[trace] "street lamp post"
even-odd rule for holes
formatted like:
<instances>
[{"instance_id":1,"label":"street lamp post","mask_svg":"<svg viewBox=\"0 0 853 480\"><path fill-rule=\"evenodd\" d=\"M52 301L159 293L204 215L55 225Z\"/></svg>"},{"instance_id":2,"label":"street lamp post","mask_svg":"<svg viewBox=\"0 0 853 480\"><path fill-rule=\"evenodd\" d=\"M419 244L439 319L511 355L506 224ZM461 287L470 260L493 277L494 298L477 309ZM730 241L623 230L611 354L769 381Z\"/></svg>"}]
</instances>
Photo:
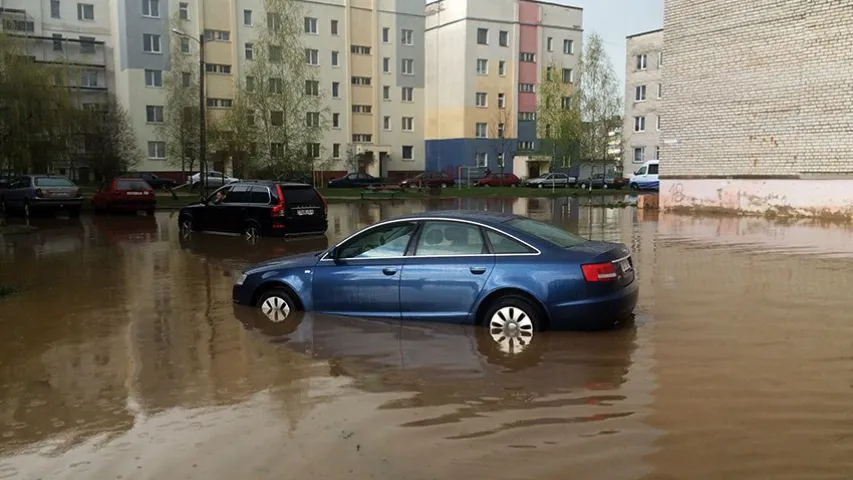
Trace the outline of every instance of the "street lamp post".
<instances>
[{"instance_id":1,"label":"street lamp post","mask_svg":"<svg viewBox=\"0 0 853 480\"><path fill-rule=\"evenodd\" d=\"M200 142L199 147L199 173L201 186L200 192L203 199L207 191L206 157L206 125L205 110L206 104L205 89L205 85L204 34L200 33L198 38L192 36L178 29L172 29L172 32L179 36L194 40L199 44L199 138Z\"/></svg>"}]
</instances>

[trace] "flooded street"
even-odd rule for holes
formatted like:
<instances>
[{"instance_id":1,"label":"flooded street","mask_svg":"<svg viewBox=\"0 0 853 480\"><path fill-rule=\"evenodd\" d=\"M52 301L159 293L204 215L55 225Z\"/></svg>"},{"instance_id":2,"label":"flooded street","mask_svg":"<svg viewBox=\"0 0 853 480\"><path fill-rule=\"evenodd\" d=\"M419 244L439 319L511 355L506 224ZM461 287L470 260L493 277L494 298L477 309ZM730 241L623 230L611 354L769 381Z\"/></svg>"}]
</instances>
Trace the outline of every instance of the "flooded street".
<instances>
[{"instance_id":1,"label":"flooded street","mask_svg":"<svg viewBox=\"0 0 853 480\"><path fill-rule=\"evenodd\" d=\"M264 240L251 247L241 238L196 234L184 240L177 229L177 212L161 212L153 217L84 217L72 220L38 219L35 233L0 236L0 283L19 285L23 291L0 302L0 479L449 479L846 479L853 475L853 232L849 227L748 218L689 217L583 206L561 199L523 199L411 201L330 205L327 240ZM620 241L631 247L641 286L635 324L601 333L546 332L518 358L495 352L476 327L397 323L303 315L273 328L257 328L257 311L231 306L231 270L270 257L321 249L382 218L425 210L453 208L514 212L554 223L593 239Z\"/></svg>"}]
</instances>

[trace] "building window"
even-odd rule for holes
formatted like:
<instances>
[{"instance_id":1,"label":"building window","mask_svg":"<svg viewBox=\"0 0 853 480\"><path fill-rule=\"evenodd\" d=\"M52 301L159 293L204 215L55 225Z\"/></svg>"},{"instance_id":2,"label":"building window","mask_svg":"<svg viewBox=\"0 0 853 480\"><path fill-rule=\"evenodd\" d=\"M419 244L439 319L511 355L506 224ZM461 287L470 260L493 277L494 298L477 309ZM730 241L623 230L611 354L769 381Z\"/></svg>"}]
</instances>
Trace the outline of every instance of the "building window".
<instances>
[{"instance_id":1,"label":"building window","mask_svg":"<svg viewBox=\"0 0 853 480\"><path fill-rule=\"evenodd\" d=\"M77 3L78 20L94 20L94 6L91 4Z\"/></svg>"},{"instance_id":2,"label":"building window","mask_svg":"<svg viewBox=\"0 0 853 480\"><path fill-rule=\"evenodd\" d=\"M520 52L520 61L523 62L534 63L535 61L535 53L524 52Z\"/></svg>"},{"instance_id":3,"label":"building window","mask_svg":"<svg viewBox=\"0 0 853 480\"><path fill-rule=\"evenodd\" d=\"M372 141L372 135L370 134L354 134L353 133L352 138L353 143L371 143Z\"/></svg>"},{"instance_id":4,"label":"building window","mask_svg":"<svg viewBox=\"0 0 853 480\"><path fill-rule=\"evenodd\" d=\"M646 99L646 86L644 85L640 85L635 87L635 102L645 101Z\"/></svg>"},{"instance_id":5,"label":"building window","mask_svg":"<svg viewBox=\"0 0 853 480\"><path fill-rule=\"evenodd\" d=\"M402 87L401 92L401 100L404 102L413 102L413 87Z\"/></svg>"},{"instance_id":6,"label":"building window","mask_svg":"<svg viewBox=\"0 0 853 480\"><path fill-rule=\"evenodd\" d=\"M401 44L410 46L414 45L413 34L413 30L407 29L401 29Z\"/></svg>"},{"instance_id":7,"label":"building window","mask_svg":"<svg viewBox=\"0 0 853 480\"><path fill-rule=\"evenodd\" d=\"M488 60L486 59L477 59L477 74L480 75L487 75L488 73Z\"/></svg>"},{"instance_id":8,"label":"building window","mask_svg":"<svg viewBox=\"0 0 853 480\"><path fill-rule=\"evenodd\" d=\"M253 26L252 10L247 9L243 9L243 17L244 25L247 26Z\"/></svg>"},{"instance_id":9,"label":"building window","mask_svg":"<svg viewBox=\"0 0 853 480\"><path fill-rule=\"evenodd\" d=\"M408 146L404 145L403 147L402 145L402 159L405 160L409 161L413 160L413 146Z\"/></svg>"},{"instance_id":10,"label":"building window","mask_svg":"<svg viewBox=\"0 0 853 480\"><path fill-rule=\"evenodd\" d=\"M499 62L499 67L498 72L499 76L506 76L506 62L502 60L500 61Z\"/></svg>"},{"instance_id":11,"label":"building window","mask_svg":"<svg viewBox=\"0 0 853 480\"><path fill-rule=\"evenodd\" d=\"M569 68L563 68L562 71L562 82L565 83L573 83L573 70Z\"/></svg>"},{"instance_id":12,"label":"building window","mask_svg":"<svg viewBox=\"0 0 853 480\"><path fill-rule=\"evenodd\" d=\"M561 100L561 105L562 109L570 109L571 107L571 96L563 96Z\"/></svg>"},{"instance_id":13,"label":"building window","mask_svg":"<svg viewBox=\"0 0 853 480\"><path fill-rule=\"evenodd\" d=\"M143 48L144 52L151 53L161 53L161 39L160 35L150 34L143 34Z\"/></svg>"},{"instance_id":14,"label":"building window","mask_svg":"<svg viewBox=\"0 0 853 480\"><path fill-rule=\"evenodd\" d=\"M370 105L353 105L352 108L352 113L361 114L372 114L372 106Z\"/></svg>"},{"instance_id":15,"label":"building window","mask_svg":"<svg viewBox=\"0 0 853 480\"><path fill-rule=\"evenodd\" d=\"M339 98L340 96L340 91L339 82L332 82L331 91L332 97L335 98Z\"/></svg>"},{"instance_id":16,"label":"building window","mask_svg":"<svg viewBox=\"0 0 853 480\"><path fill-rule=\"evenodd\" d=\"M188 11L189 7L188 3L183 2L179 2L179 19L182 20L188 20L189 18Z\"/></svg>"},{"instance_id":17,"label":"building window","mask_svg":"<svg viewBox=\"0 0 853 480\"><path fill-rule=\"evenodd\" d=\"M476 167L481 167L479 168L487 167L488 165L488 154L486 153L478 152L475 157L476 161Z\"/></svg>"},{"instance_id":18,"label":"building window","mask_svg":"<svg viewBox=\"0 0 853 480\"><path fill-rule=\"evenodd\" d=\"M340 152L341 148L340 150L341 145L338 143L334 143L333 146L332 157L335 158L339 158L341 157Z\"/></svg>"},{"instance_id":19,"label":"building window","mask_svg":"<svg viewBox=\"0 0 853 480\"><path fill-rule=\"evenodd\" d=\"M383 100L390 100L390 86L383 86Z\"/></svg>"},{"instance_id":20,"label":"building window","mask_svg":"<svg viewBox=\"0 0 853 480\"><path fill-rule=\"evenodd\" d=\"M660 158L660 148L659 146L655 146L654 153L654 160L659 160Z\"/></svg>"},{"instance_id":21,"label":"building window","mask_svg":"<svg viewBox=\"0 0 853 480\"><path fill-rule=\"evenodd\" d=\"M164 119L164 106L150 106L146 106L146 119L147 123L163 123Z\"/></svg>"},{"instance_id":22,"label":"building window","mask_svg":"<svg viewBox=\"0 0 853 480\"><path fill-rule=\"evenodd\" d=\"M636 70L646 70L647 66L647 57L645 54L641 54L636 56Z\"/></svg>"},{"instance_id":23,"label":"building window","mask_svg":"<svg viewBox=\"0 0 853 480\"><path fill-rule=\"evenodd\" d=\"M384 57L383 60L383 73L390 73L390 58L388 57Z\"/></svg>"},{"instance_id":24,"label":"building window","mask_svg":"<svg viewBox=\"0 0 853 480\"><path fill-rule=\"evenodd\" d=\"M160 18L160 7L159 0L143 0L142 9L143 16L149 17Z\"/></svg>"},{"instance_id":25,"label":"building window","mask_svg":"<svg viewBox=\"0 0 853 480\"><path fill-rule=\"evenodd\" d=\"M661 99L663 94L662 89L662 84L660 83L658 84L657 93L657 98L660 99Z\"/></svg>"},{"instance_id":26,"label":"building window","mask_svg":"<svg viewBox=\"0 0 853 480\"><path fill-rule=\"evenodd\" d=\"M477 43L483 45L488 45L488 29L484 28L478 28L477 31Z\"/></svg>"},{"instance_id":27,"label":"building window","mask_svg":"<svg viewBox=\"0 0 853 480\"><path fill-rule=\"evenodd\" d=\"M273 94L283 94L283 86L284 86L282 78L278 77L274 77L269 79L269 92Z\"/></svg>"},{"instance_id":28,"label":"building window","mask_svg":"<svg viewBox=\"0 0 853 480\"><path fill-rule=\"evenodd\" d=\"M182 87L190 87L192 80L192 74L188 72L181 72L181 83ZM251 91L250 88L250 84L249 80L255 80L251 77L247 77L246 81L247 90ZM253 86L253 81L252 84Z\"/></svg>"},{"instance_id":29,"label":"building window","mask_svg":"<svg viewBox=\"0 0 853 480\"><path fill-rule=\"evenodd\" d=\"M330 25L330 33L335 36L339 35L338 30L338 20L331 20Z\"/></svg>"},{"instance_id":30,"label":"building window","mask_svg":"<svg viewBox=\"0 0 853 480\"><path fill-rule=\"evenodd\" d=\"M546 41L546 48L548 52L552 52L553 50L553 39L552 37L548 37Z\"/></svg>"},{"instance_id":31,"label":"building window","mask_svg":"<svg viewBox=\"0 0 853 480\"><path fill-rule=\"evenodd\" d=\"M645 149L644 147L635 147L633 150L633 163L644 163Z\"/></svg>"},{"instance_id":32,"label":"building window","mask_svg":"<svg viewBox=\"0 0 853 480\"><path fill-rule=\"evenodd\" d=\"M519 86L519 92L526 93L535 93L536 89L535 88L535 84L520 83Z\"/></svg>"},{"instance_id":33,"label":"building window","mask_svg":"<svg viewBox=\"0 0 853 480\"><path fill-rule=\"evenodd\" d=\"M497 137L500 138L504 138L505 136L505 124L503 123L498 123L497 128Z\"/></svg>"},{"instance_id":34,"label":"building window","mask_svg":"<svg viewBox=\"0 0 853 480\"><path fill-rule=\"evenodd\" d=\"M80 83L80 87L98 87L98 73L95 71L84 70L86 71L81 72Z\"/></svg>"},{"instance_id":35,"label":"building window","mask_svg":"<svg viewBox=\"0 0 853 480\"><path fill-rule=\"evenodd\" d=\"M552 75L553 67L547 67L546 70L546 79L547 81L551 81L552 79Z\"/></svg>"},{"instance_id":36,"label":"building window","mask_svg":"<svg viewBox=\"0 0 853 480\"><path fill-rule=\"evenodd\" d=\"M316 128L320 126L320 112L306 112L306 127L312 127Z\"/></svg>"},{"instance_id":37,"label":"building window","mask_svg":"<svg viewBox=\"0 0 853 480\"><path fill-rule=\"evenodd\" d=\"M365 86L370 86L371 84L371 80L373 80L369 77L363 77L353 76L352 78L351 76L351 81L352 85Z\"/></svg>"},{"instance_id":38,"label":"building window","mask_svg":"<svg viewBox=\"0 0 853 480\"><path fill-rule=\"evenodd\" d=\"M476 123L475 134L476 138L487 138L487 124L485 123Z\"/></svg>"},{"instance_id":39,"label":"building window","mask_svg":"<svg viewBox=\"0 0 853 480\"><path fill-rule=\"evenodd\" d=\"M499 153L496 155L497 159L497 163L498 167L503 167L505 166L504 161L504 155L503 153Z\"/></svg>"},{"instance_id":40,"label":"building window","mask_svg":"<svg viewBox=\"0 0 853 480\"><path fill-rule=\"evenodd\" d=\"M536 120L536 116L535 112L519 112L519 121L534 121Z\"/></svg>"},{"instance_id":41,"label":"building window","mask_svg":"<svg viewBox=\"0 0 853 480\"><path fill-rule=\"evenodd\" d=\"M332 118L332 127L335 128L340 128L340 114L338 113L333 113Z\"/></svg>"},{"instance_id":42,"label":"building window","mask_svg":"<svg viewBox=\"0 0 853 480\"><path fill-rule=\"evenodd\" d=\"M283 111L270 111L270 124L273 126L281 126L284 124L284 120Z\"/></svg>"},{"instance_id":43,"label":"building window","mask_svg":"<svg viewBox=\"0 0 853 480\"><path fill-rule=\"evenodd\" d=\"M391 131L391 117L389 116L384 116L383 119L383 129L387 131Z\"/></svg>"},{"instance_id":44,"label":"building window","mask_svg":"<svg viewBox=\"0 0 853 480\"><path fill-rule=\"evenodd\" d=\"M389 43L390 41L390 28L388 27L383 27L382 32L382 42L385 43Z\"/></svg>"},{"instance_id":45,"label":"building window","mask_svg":"<svg viewBox=\"0 0 853 480\"><path fill-rule=\"evenodd\" d=\"M233 99L213 98L208 98L206 101L206 106L210 108L231 108L233 105Z\"/></svg>"},{"instance_id":46,"label":"building window","mask_svg":"<svg viewBox=\"0 0 853 480\"><path fill-rule=\"evenodd\" d=\"M402 59L402 70L401 70L403 75L414 75L414 59Z\"/></svg>"},{"instance_id":47,"label":"building window","mask_svg":"<svg viewBox=\"0 0 853 480\"><path fill-rule=\"evenodd\" d=\"M283 143L273 142L275 143L270 143L270 153L271 157L276 158L280 158L284 156L285 149Z\"/></svg>"},{"instance_id":48,"label":"building window","mask_svg":"<svg viewBox=\"0 0 853 480\"><path fill-rule=\"evenodd\" d=\"M662 65L663 67L663 52L659 52L658 55L658 67L659 69Z\"/></svg>"},{"instance_id":49,"label":"building window","mask_svg":"<svg viewBox=\"0 0 853 480\"><path fill-rule=\"evenodd\" d=\"M148 153L148 158L153 159L166 159L166 143L161 141L150 141L147 143Z\"/></svg>"},{"instance_id":50,"label":"building window","mask_svg":"<svg viewBox=\"0 0 853 480\"><path fill-rule=\"evenodd\" d=\"M530 151L534 150L536 144L532 141L519 141L517 145L517 150L522 151Z\"/></svg>"},{"instance_id":51,"label":"building window","mask_svg":"<svg viewBox=\"0 0 853 480\"><path fill-rule=\"evenodd\" d=\"M319 96L319 81L313 80L305 80L305 94L308 96Z\"/></svg>"},{"instance_id":52,"label":"building window","mask_svg":"<svg viewBox=\"0 0 853 480\"><path fill-rule=\"evenodd\" d=\"M662 116L658 115L656 117L656 131L661 131L661 117Z\"/></svg>"},{"instance_id":53,"label":"building window","mask_svg":"<svg viewBox=\"0 0 853 480\"><path fill-rule=\"evenodd\" d=\"M502 30L500 31L499 32L499 46L503 47L507 47L509 42L508 41L508 31L504 31Z\"/></svg>"},{"instance_id":54,"label":"building window","mask_svg":"<svg viewBox=\"0 0 853 480\"><path fill-rule=\"evenodd\" d=\"M221 30L205 30L204 35L205 41L224 41L226 42L230 41L230 32Z\"/></svg>"},{"instance_id":55,"label":"building window","mask_svg":"<svg viewBox=\"0 0 853 480\"><path fill-rule=\"evenodd\" d=\"M318 34L318 19L309 17L304 17L304 32L308 34Z\"/></svg>"},{"instance_id":56,"label":"building window","mask_svg":"<svg viewBox=\"0 0 853 480\"><path fill-rule=\"evenodd\" d=\"M364 55L370 55L371 53L371 47L367 46L356 45L352 45L351 48L351 53L355 54Z\"/></svg>"},{"instance_id":57,"label":"building window","mask_svg":"<svg viewBox=\"0 0 853 480\"><path fill-rule=\"evenodd\" d=\"M483 92L476 92L475 95L475 105L478 107L487 107L487 94Z\"/></svg>"},{"instance_id":58,"label":"building window","mask_svg":"<svg viewBox=\"0 0 853 480\"><path fill-rule=\"evenodd\" d=\"M316 49L305 49L306 64L315 66L319 65L319 51ZM282 59L281 58L281 51L279 48L278 53L279 51L278 60ZM271 50L271 56L272 54L272 48Z\"/></svg>"},{"instance_id":59,"label":"building window","mask_svg":"<svg viewBox=\"0 0 853 480\"><path fill-rule=\"evenodd\" d=\"M505 107L505 94L503 93L499 93L497 99L497 104L499 109L504 109Z\"/></svg>"},{"instance_id":60,"label":"building window","mask_svg":"<svg viewBox=\"0 0 853 480\"><path fill-rule=\"evenodd\" d=\"M638 132L638 133L646 131L645 130L645 117L643 116L637 116L633 118L634 122L634 132Z\"/></svg>"},{"instance_id":61,"label":"building window","mask_svg":"<svg viewBox=\"0 0 853 480\"><path fill-rule=\"evenodd\" d=\"M569 39L564 39L563 46L563 53L567 55L573 55L574 53L574 44L573 40Z\"/></svg>"},{"instance_id":62,"label":"building window","mask_svg":"<svg viewBox=\"0 0 853 480\"><path fill-rule=\"evenodd\" d=\"M63 38L61 34L52 34L53 42L53 50L56 51L62 51L63 49Z\"/></svg>"},{"instance_id":63,"label":"building window","mask_svg":"<svg viewBox=\"0 0 853 480\"><path fill-rule=\"evenodd\" d=\"M281 30L283 25L282 20L281 14L274 12L267 12L267 27L269 31L277 32Z\"/></svg>"},{"instance_id":64,"label":"building window","mask_svg":"<svg viewBox=\"0 0 853 480\"><path fill-rule=\"evenodd\" d=\"M207 73L211 73L229 75L231 74L231 65L205 63L205 69Z\"/></svg>"},{"instance_id":65,"label":"building window","mask_svg":"<svg viewBox=\"0 0 853 480\"><path fill-rule=\"evenodd\" d=\"M306 146L307 154L308 158L320 158L320 143L308 143Z\"/></svg>"},{"instance_id":66,"label":"building window","mask_svg":"<svg viewBox=\"0 0 853 480\"><path fill-rule=\"evenodd\" d=\"M254 58L254 47L253 43L246 43L245 46L245 59L248 60L253 60Z\"/></svg>"},{"instance_id":67,"label":"building window","mask_svg":"<svg viewBox=\"0 0 853 480\"><path fill-rule=\"evenodd\" d=\"M145 76L145 85L148 87L158 87L158 88L163 86L162 79L162 70L145 70L144 74Z\"/></svg>"},{"instance_id":68,"label":"building window","mask_svg":"<svg viewBox=\"0 0 853 480\"><path fill-rule=\"evenodd\" d=\"M401 130L405 131L410 132L414 131L414 118L412 117L402 117L401 128Z\"/></svg>"},{"instance_id":69,"label":"building window","mask_svg":"<svg viewBox=\"0 0 853 480\"><path fill-rule=\"evenodd\" d=\"M181 53L185 54L189 54L190 52L190 41L188 38L182 37L180 39L180 49Z\"/></svg>"},{"instance_id":70,"label":"building window","mask_svg":"<svg viewBox=\"0 0 853 480\"><path fill-rule=\"evenodd\" d=\"M339 65L339 52L337 51L332 51L331 54L331 66L336 67L340 66Z\"/></svg>"},{"instance_id":71,"label":"building window","mask_svg":"<svg viewBox=\"0 0 853 480\"><path fill-rule=\"evenodd\" d=\"M50 5L50 12L51 18L60 18L60 1L58 0L51 0Z\"/></svg>"}]
</instances>

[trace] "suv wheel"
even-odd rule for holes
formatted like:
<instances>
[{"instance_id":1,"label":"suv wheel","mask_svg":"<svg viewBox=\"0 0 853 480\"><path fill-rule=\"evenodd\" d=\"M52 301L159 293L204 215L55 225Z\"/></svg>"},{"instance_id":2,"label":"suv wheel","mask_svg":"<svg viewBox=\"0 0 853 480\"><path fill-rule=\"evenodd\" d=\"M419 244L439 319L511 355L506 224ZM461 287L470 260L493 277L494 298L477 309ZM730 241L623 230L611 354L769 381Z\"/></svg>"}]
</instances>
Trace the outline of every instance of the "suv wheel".
<instances>
[{"instance_id":1,"label":"suv wheel","mask_svg":"<svg viewBox=\"0 0 853 480\"><path fill-rule=\"evenodd\" d=\"M245 239L251 242L256 242L261 235L260 230L256 224L250 223L245 226L243 231L243 235Z\"/></svg>"}]
</instances>

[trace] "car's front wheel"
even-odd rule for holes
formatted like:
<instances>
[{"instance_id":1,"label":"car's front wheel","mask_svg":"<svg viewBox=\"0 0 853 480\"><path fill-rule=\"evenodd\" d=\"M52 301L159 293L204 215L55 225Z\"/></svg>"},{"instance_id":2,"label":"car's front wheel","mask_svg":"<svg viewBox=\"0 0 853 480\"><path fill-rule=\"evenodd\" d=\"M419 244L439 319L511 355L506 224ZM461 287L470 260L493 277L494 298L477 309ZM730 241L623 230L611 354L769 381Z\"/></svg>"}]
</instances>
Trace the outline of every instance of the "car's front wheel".
<instances>
[{"instance_id":1,"label":"car's front wheel","mask_svg":"<svg viewBox=\"0 0 853 480\"><path fill-rule=\"evenodd\" d=\"M285 321L293 312L297 311L296 304L291 295L285 288L275 287L265 291L260 297L257 304L263 314L273 323L279 323Z\"/></svg>"},{"instance_id":2,"label":"car's front wheel","mask_svg":"<svg viewBox=\"0 0 853 480\"><path fill-rule=\"evenodd\" d=\"M484 324L495 347L503 353L509 355L520 353L531 345L535 333L541 329L541 324L538 309L528 300L522 296L508 295L493 301L486 310L483 319Z\"/></svg>"},{"instance_id":3,"label":"car's front wheel","mask_svg":"<svg viewBox=\"0 0 853 480\"><path fill-rule=\"evenodd\" d=\"M634 183L631 183L630 186L631 190L635 191L639 191L639 187L638 184Z\"/></svg>"}]
</instances>

